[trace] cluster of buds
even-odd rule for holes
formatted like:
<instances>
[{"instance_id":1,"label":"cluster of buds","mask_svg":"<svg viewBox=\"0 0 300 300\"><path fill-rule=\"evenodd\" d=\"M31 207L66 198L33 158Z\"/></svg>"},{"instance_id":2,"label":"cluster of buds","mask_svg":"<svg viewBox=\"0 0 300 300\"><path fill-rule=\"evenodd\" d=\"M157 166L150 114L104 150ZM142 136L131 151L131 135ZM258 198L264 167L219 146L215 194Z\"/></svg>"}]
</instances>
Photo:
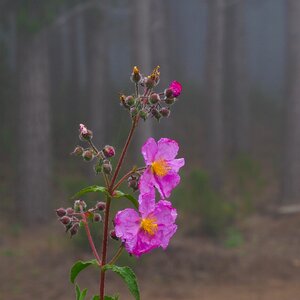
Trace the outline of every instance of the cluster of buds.
<instances>
[{"instance_id":1,"label":"cluster of buds","mask_svg":"<svg viewBox=\"0 0 300 300\"><path fill-rule=\"evenodd\" d=\"M90 220L93 222L102 222L102 217L100 213L105 211L106 207L106 202L97 202L95 206L87 210L87 204L82 200L76 200L74 203L74 207L64 208L60 208L56 210L56 214L59 219L60 223L64 225L66 232L70 232L71 237L77 234L81 224L85 220Z\"/></svg>"},{"instance_id":2,"label":"cluster of buds","mask_svg":"<svg viewBox=\"0 0 300 300\"><path fill-rule=\"evenodd\" d=\"M112 166L109 159L115 156L115 148L109 145L104 146L102 150L97 149L92 142L93 133L83 124L79 124L79 136L80 140L87 142L89 146L88 148L84 148L81 146L76 146L71 154L81 157L86 161L91 161L97 157L98 161L94 168L97 174L102 172L105 174L111 174L112 170Z\"/></svg>"},{"instance_id":3,"label":"cluster of buds","mask_svg":"<svg viewBox=\"0 0 300 300\"><path fill-rule=\"evenodd\" d=\"M128 186L130 188L134 191L137 191L138 189L139 182L140 176L138 173L135 173L130 176L129 176L127 180Z\"/></svg>"},{"instance_id":4,"label":"cluster of buds","mask_svg":"<svg viewBox=\"0 0 300 300\"><path fill-rule=\"evenodd\" d=\"M170 113L171 105L175 103L178 97L181 93L182 87L180 83L174 80L164 92L158 93L154 93L153 88L159 84L160 76L159 66L156 67L149 76L143 76L140 72L137 66L135 66L131 75L131 81L135 83L136 87L136 94L127 96L122 94L120 98L121 105L128 110L132 118L139 117L145 121L148 117L152 117L159 121L163 117L169 117ZM139 86L144 87L144 91L143 95L139 95Z\"/></svg>"}]
</instances>

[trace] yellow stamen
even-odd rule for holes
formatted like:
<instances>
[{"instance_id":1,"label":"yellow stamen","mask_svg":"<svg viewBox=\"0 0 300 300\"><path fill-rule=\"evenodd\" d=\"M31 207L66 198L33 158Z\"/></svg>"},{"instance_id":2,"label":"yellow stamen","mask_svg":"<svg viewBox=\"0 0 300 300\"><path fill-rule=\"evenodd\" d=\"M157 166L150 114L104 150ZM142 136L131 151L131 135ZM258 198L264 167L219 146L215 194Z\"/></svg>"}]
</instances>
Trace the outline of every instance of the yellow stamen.
<instances>
[{"instance_id":1,"label":"yellow stamen","mask_svg":"<svg viewBox=\"0 0 300 300\"><path fill-rule=\"evenodd\" d=\"M154 235L156 232L158 228L158 225L156 223L156 219L154 218L143 218L140 225L141 229L142 229L150 235Z\"/></svg>"},{"instance_id":2,"label":"yellow stamen","mask_svg":"<svg viewBox=\"0 0 300 300\"><path fill-rule=\"evenodd\" d=\"M153 70L151 75L149 76L147 76L154 80L158 80L160 75L160 70L159 72L160 67L159 64L158 66L153 69L155 70Z\"/></svg>"},{"instance_id":3,"label":"yellow stamen","mask_svg":"<svg viewBox=\"0 0 300 300\"><path fill-rule=\"evenodd\" d=\"M164 160L162 159L154 161L151 165L151 168L154 174L155 174L162 177L166 175L169 171L171 169L167 162Z\"/></svg>"}]
</instances>

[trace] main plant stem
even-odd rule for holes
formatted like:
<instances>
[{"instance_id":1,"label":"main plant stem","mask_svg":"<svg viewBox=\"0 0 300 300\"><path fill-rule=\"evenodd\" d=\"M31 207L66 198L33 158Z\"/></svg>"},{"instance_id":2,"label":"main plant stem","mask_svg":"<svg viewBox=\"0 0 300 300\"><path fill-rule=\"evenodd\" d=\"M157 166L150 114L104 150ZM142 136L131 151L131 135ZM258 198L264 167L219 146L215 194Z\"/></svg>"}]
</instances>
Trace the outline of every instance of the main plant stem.
<instances>
[{"instance_id":1,"label":"main plant stem","mask_svg":"<svg viewBox=\"0 0 300 300\"><path fill-rule=\"evenodd\" d=\"M122 165L128 148L132 138L133 134L138 122L138 118L137 117L133 119L131 128L129 133L125 144L116 167L115 171L109 185L108 190L110 196L107 196L107 200L106 204L104 224L103 231L103 237L102 248L101 261L100 284L100 300L104 300L105 278L105 272L102 267L106 264L107 251L108 241L108 236L109 218L110 208L112 197L114 184L116 180Z\"/></svg>"}]
</instances>

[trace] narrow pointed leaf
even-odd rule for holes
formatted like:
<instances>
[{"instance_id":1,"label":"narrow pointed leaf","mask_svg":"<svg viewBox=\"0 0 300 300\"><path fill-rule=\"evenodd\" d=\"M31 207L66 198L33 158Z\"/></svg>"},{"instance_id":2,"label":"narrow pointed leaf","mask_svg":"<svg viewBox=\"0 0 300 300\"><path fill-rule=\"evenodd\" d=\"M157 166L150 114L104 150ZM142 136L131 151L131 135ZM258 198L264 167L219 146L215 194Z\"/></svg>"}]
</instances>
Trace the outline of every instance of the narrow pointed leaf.
<instances>
[{"instance_id":1,"label":"narrow pointed leaf","mask_svg":"<svg viewBox=\"0 0 300 300\"><path fill-rule=\"evenodd\" d=\"M122 191L116 190L114 193L113 197L115 198L119 198L124 197L131 201L134 206L134 207L138 209L139 205L138 200L134 197L132 195L123 193Z\"/></svg>"},{"instance_id":2,"label":"narrow pointed leaf","mask_svg":"<svg viewBox=\"0 0 300 300\"><path fill-rule=\"evenodd\" d=\"M91 265L95 265L99 266L99 265L96 259L92 259L94 260L84 261L77 261L72 267L70 273L70 280L73 284L74 283L77 276L80 272L86 268Z\"/></svg>"},{"instance_id":3,"label":"narrow pointed leaf","mask_svg":"<svg viewBox=\"0 0 300 300\"><path fill-rule=\"evenodd\" d=\"M79 285L76 284L75 286L76 296L76 300L84 300L86 296L87 292L87 289L83 289L85 290L81 291Z\"/></svg>"},{"instance_id":4,"label":"narrow pointed leaf","mask_svg":"<svg viewBox=\"0 0 300 300\"><path fill-rule=\"evenodd\" d=\"M108 194L108 193L105 187L101 186L93 185L94 186L89 186L85 188L84 188L71 197L71 199L75 199L81 197L83 195L84 195L88 193L95 192L99 192L103 193Z\"/></svg>"},{"instance_id":5,"label":"narrow pointed leaf","mask_svg":"<svg viewBox=\"0 0 300 300\"><path fill-rule=\"evenodd\" d=\"M114 265L105 265L104 267L103 265L103 270L110 270L118 274L124 280L128 287L130 292L134 296L135 300L140 300L140 295L136 276L132 269L126 266L125 267L121 267Z\"/></svg>"}]
</instances>

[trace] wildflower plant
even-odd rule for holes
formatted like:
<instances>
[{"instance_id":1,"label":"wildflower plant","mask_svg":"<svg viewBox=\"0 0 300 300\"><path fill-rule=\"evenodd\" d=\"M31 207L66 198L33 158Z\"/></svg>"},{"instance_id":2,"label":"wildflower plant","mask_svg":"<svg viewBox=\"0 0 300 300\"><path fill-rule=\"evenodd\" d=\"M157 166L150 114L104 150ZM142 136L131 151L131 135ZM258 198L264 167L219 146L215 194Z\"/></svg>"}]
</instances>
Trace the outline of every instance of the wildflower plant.
<instances>
[{"instance_id":1,"label":"wildflower plant","mask_svg":"<svg viewBox=\"0 0 300 300\"><path fill-rule=\"evenodd\" d=\"M131 119L131 127L115 168L112 167L111 160L116 155L114 147L107 145L99 150L92 141L93 135L92 131L83 124L79 124L79 138L87 147L77 146L71 154L81 157L86 161L96 161L94 168L96 173L103 176L104 186L95 185L86 187L73 196L74 202L74 207L56 209L56 213L60 221L71 236L76 235L81 227L85 229L94 258L87 261L78 261L71 267L70 280L75 286L76 300L84 300L87 296L87 289L81 290L77 282L77 276L83 270L92 265L98 266L100 272L99 295L92 296L91 300L117 300L120 296L111 296L105 295L105 275L107 271L112 271L119 275L126 283L134 299L139 300L140 294L135 274L129 267L116 265L117 261L124 249L131 255L138 257L158 247L166 249L171 238L177 230L176 220L177 212L168 199L172 191L180 181L179 170L185 163L183 158L176 158L179 148L177 141L166 138L162 138L156 142L151 136L145 142L141 150L145 162L144 166L132 168L120 177L121 168L125 160L127 151L139 122L153 118L159 120L170 116L171 105L175 103L182 90L181 84L175 80L161 93L154 92L154 88L158 85L160 78L159 66L148 76L143 76L137 67L134 67L130 78L134 84L135 90L133 95L120 95L121 104L128 112ZM91 222L99 222L103 228L103 233L101 249L97 250L90 229ZM133 207L118 211L112 219L110 215L111 206L116 204L115 198L127 198ZM94 205L88 206L85 201L81 199L86 193L101 193L102 199ZM119 243L119 247L115 254L110 256L108 252L109 237ZM126 182L133 193L138 193L137 197L123 192L118 188ZM161 199L156 201L156 189Z\"/></svg>"}]
</instances>

